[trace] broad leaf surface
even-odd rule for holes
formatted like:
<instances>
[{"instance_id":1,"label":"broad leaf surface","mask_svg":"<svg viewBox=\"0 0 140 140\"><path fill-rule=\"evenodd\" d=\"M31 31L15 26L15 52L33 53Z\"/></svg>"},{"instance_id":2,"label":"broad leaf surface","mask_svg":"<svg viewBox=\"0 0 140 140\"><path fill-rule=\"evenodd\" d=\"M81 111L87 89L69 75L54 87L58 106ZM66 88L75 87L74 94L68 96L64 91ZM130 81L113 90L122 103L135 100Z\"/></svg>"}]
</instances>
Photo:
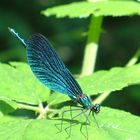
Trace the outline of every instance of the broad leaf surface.
<instances>
[{"instance_id":1,"label":"broad leaf surface","mask_svg":"<svg viewBox=\"0 0 140 140\"><path fill-rule=\"evenodd\" d=\"M8 98L0 96L0 111L1 111L5 114L7 114L16 110L17 109L17 105L16 102L15 102Z\"/></svg>"},{"instance_id":2,"label":"broad leaf surface","mask_svg":"<svg viewBox=\"0 0 140 140\"><path fill-rule=\"evenodd\" d=\"M15 102L8 98L0 96L0 101L3 101L8 104L13 108L16 109L17 107L17 106L16 102Z\"/></svg>"},{"instance_id":3,"label":"broad leaf surface","mask_svg":"<svg viewBox=\"0 0 140 140\"><path fill-rule=\"evenodd\" d=\"M1 84L0 93L0 98L7 99L8 99L10 107L13 103L12 100L17 100L15 101L22 102L37 105L38 105L39 101L47 101L50 103L57 104L69 99L68 97L60 93L54 93L50 95L50 91L40 82L35 78L27 64L21 63L11 63L12 66L4 64L0 64L0 86ZM139 84L140 82L140 64L138 64L130 67L120 68L121 67L115 68L110 69L112 70L106 71L100 71L96 72L92 75L85 77L81 78L78 80L85 94L92 95L105 92L109 92L119 90L130 85ZM7 100L6 103L8 103Z\"/></svg>"},{"instance_id":4,"label":"broad leaf surface","mask_svg":"<svg viewBox=\"0 0 140 140\"><path fill-rule=\"evenodd\" d=\"M50 96L48 100L49 105L50 104L54 104L52 105L57 104L58 104L63 102L67 100L71 100L70 99L69 97L65 95L60 93L55 92L51 95Z\"/></svg>"},{"instance_id":5,"label":"broad leaf surface","mask_svg":"<svg viewBox=\"0 0 140 140\"><path fill-rule=\"evenodd\" d=\"M102 107L102 108L101 112L97 115L95 116L97 121L100 128L100 130L97 126L94 119L90 118L91 122L91 123L88 127L88 131L89 137L88 135L89 140L93 139L96 140L101 140L99 139L105 140L109 140L120 139L118 140L130 139L139 140L140 136L140 128L139 123L140 125L140 121L139 117L137 117L129 113L123 111ZM54 124L56 124L61 122L61 120L49 120L45 119L43 120L29 119L25 119L10 117L0 117L0 139L5 140L32 140L30 139L37 140L58 140L58 138L62 140L65 140L67 136L66 131L65 133L64 129L69 126L70 116L69 114L69 119L64 120L63 129L62 133L57 133L58 131ZM81 117L81 115L79 118L75 119L75 123L77 124L72 127L72 128L70 140L75 140L79 139L81 140L85 140L85 138L80 131L80 127L81 123L85 121L85 116ZM84 126L83 124L83 128L82 130L85 135L86 133L85 124Z\"/></svg>"},{"instance_id":6,"label":"broad leaf surface","mask_svg":"<svg viewBox=\"0 0 140 140\"><path fill-rule=\"evenodd\" d=\"M95 2L78 2L62 5L46 9L47 10L42 11L42 15L43 14L47 16L51 16L54 15L58 18L66 17L73 18L80 18L87 17L92 14L96 16L127 16L136 15L140 15L140 3L135 1L129 0L131 1L125 0L116 0L112 1L106 0L107 1Z\"/></svg>"},{"instance_id":7,"label":"broad leaf surface","mask_svg":"<svg viewBox=\"0 0 140 140\"><path fill-rule=\"evenodd\" d=\"M36 105L37 103L38 105L39 101L46 101L49 95L49 90L40 82L35 78L30 69L28 65L24 63L10 63L10 65L4 64L0 64L0 98L2 98L4 97L9 99L19 101L17 102L22 102Z\"/></svg>"},{"instance_id":8,"label":"broad leaf surface","mask_svg":"<svg viewBox=\"0 0 140 140\"><path fill-rule=\"evenodd\" d=\"M138 65L135 65L128 67L121 68L121 67L112 68L111 70L107 71L104 70L96 72L92 75L82 78L78 80L84 92L85 93L91 95L106 92L110 92L118 90L120 90L125 87L130 86L128 85L139 84L140 82L140 64L136 64Z\"/></svg>"}]
</instances>

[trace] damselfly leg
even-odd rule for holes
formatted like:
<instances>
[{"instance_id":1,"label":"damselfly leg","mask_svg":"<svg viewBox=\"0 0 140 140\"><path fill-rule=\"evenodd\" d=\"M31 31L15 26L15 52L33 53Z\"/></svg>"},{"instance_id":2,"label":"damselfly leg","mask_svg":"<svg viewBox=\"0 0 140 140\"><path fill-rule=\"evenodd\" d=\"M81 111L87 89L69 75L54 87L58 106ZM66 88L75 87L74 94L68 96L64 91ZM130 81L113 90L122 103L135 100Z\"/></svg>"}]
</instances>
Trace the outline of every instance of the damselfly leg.
<instances>
[{"instance_id":1,"label":"damselfly leg","mask_svg":"<svg viewBox=\"0 0 140 140\"><path fill-rule=\"evenodd\" d=\"M62 128L63 124L68 124L63 122L65 121L64 117L65 113L71 112L70 113L71 119L69 120L65 120L71 122L72 118L72 112L79 111L79 110L83 110L84 109L80 106L75 106L79 108L74 109L71 109L71 105L69 110L66 110L62 112L61 123L55 124L56 128L60 131L58 133L62 132ZM60 127L61 128L58 127L59 125Z\"/></svg>"},{"instance_id":2,"label":"damselfly leg","mask_svg":"<svg viewBox=\"0 0 140 140\"><path fill-rule=\"evenodd\" d=\"M70 125L69 126L65 128L65 130L68 136L67 139L70 137L71 133L71 127L77 124L77 122L74 122L74 119L78 117L79 116L80 116L86 112L87 110L84 111L83 108L82 108L80 113L77 115L73 117L72 116L72 115L70 116L72 117L70 122ZM69 128L69 133L68 131Z\"/></svg>"},{"instance_id":3,"label":"damselfly leg","mask_svg":"<svg viewBox=\"0 0 140 140\"><path fill-rule=\"evenodd\" d=\"M100 128L98 123L95 117L95 113L93 112L92 111L92 115L98 128Z\"/></svg>"}]
</instances>

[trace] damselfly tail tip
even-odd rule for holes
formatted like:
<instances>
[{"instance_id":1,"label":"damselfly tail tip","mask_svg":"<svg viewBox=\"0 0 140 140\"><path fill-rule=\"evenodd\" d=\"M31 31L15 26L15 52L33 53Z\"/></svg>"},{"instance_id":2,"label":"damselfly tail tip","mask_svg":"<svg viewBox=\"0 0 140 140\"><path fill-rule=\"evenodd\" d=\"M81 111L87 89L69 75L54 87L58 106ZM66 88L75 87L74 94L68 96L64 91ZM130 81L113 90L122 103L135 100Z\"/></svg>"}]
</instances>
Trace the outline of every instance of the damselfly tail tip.
<instances>
[{"instance_id":1,"label":"damselfly tail tip","mask_svg":"<svg viewBox=\"0 0 140 140\"><path fill-rule=\"evenodd\" d=\"M13 34L14 36L15 34L15 30L13 28L9 27L8 28L9 32Z\"/></svg>"},{"instance_id":2,"label":"damselfly tail tip","mask_svg":"<svg viewBox=\"0 0 140 140\"><path fill-rule=\"evenodd\" d=\"M12 28L8 27L9 32L14 36L26 47L27 46L24 40L25 39L22 39L16 31Z\"/></svg>"},{"instance_id":3,"label":"damselfly tail tip","mask_svg":"<svg viewBox=\"0 0 140 140\"><path fill-rule=\"evenodd\" d=\"M8 29L11 33L13 29L9 27L8 26Z\"/></svg>"}]
</instances>

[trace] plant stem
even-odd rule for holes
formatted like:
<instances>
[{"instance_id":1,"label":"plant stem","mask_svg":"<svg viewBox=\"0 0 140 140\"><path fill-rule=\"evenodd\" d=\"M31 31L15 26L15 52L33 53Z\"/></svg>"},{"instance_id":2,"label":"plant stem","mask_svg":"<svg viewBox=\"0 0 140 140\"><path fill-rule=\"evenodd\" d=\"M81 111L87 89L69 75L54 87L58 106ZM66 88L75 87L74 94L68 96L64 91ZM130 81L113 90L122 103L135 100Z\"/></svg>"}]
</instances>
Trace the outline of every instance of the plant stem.
<instances>
[{"instance_id":1,"label":"plant stem","mask_svg":"<svg viewBox=\"0 0 140 140\"><path fill-rule=\"evenodd\" d=\"M139 56L140 58L140 48L139 48L131 59L127 62L126 66L131 66L135 64L136 64L136 61L137 63ZM110 92L106 92L102 94L101 94L98 98L93 101L94 104L100 104L112 93Z\"/></svg>"},{"instance_id":2,"label":"plant stem","mask_svg":"<svg viewBox=\"0 0 140 140\"><path fill-rule=\"evenodd\" d=\"M89 27L87 42L86 46L85 47L84 58L83 62L82 71L81 75L83 76L92 74L94 70L96 59L98 47L99 36L101 31L102 17L95 17L92 15Z\"/></svg>"},{"instance_id":3,"label":"plant stem","mask_svg":"<svg viewBox=\"0 0 140 140\"><path fill-rule=\"evenodd\" d=\"M105 92L101 94L98 98L93 101L93 104L100 104L109 96L111 92Z\"/></svg>"},{"instance_id":4,"label":"plant stem","mask_svg":"<svg viewBox=\"0 0 140 140\"><path fill-rule=\"evenodd\" d=\"M42 119L46 118L48 112L58 112L58 110L54 109L50 109L49 106L44 107L46 108L42 108L40 113L37 118L38 119Z\"/></svg>"},{"instance_id":5,"label":"plant stem","mask_svg":"<svg viewBox=\"0 0 140 140\"><path fill-rule=\"evenodd\" d=\"M137 62L140 55L140 48L139 48L134 55L128 62L126 65L127 66L131 66L135 64Z\"/></svg>"},{"instance_id":6,"label":"plant stem","mask_svg":"<svg viewBox=\"0 0 140 140\"><path fill-rule=\"evenodd\" d=\"M24 109L31 110L36 112L40 112L40 108L35 106L28 105L19 103L17 103L18 108L20 109Z\"/></svg>"},{"instance_id":7,"label":"plant stem","mask_svg":"<svg viewBox=\"0 0 140 140\"><path fill-rule=\"evenodd\" d=\"M58 110L54 109L50 109L48 105L45 107L44 108L41 102L40 103L38 107L37 106L33 106L19 103L17 103L18 108L21 109L25 109L34 111L40 114L38 115L37 119L42 119L46 118L47 114L47 112L58 112Z\"/></svg>"}]
</instances>

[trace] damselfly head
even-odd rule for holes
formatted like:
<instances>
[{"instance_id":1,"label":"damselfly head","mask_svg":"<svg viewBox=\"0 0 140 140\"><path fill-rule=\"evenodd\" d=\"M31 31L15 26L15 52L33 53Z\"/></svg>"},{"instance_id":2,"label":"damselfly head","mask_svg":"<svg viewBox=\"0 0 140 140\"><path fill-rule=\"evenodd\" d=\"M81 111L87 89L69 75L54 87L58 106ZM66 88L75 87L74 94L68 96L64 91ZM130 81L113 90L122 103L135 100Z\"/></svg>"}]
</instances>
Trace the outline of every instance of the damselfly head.
<instances>
[{"instance_id":1,"label":"damselfly head","mask_svg":"<svg viewBox=\"0 0 140 140\"><path fill-rule=\"evenodd\" d=\"M91 110L96 113L99 113L100 111L100 104L95 104L92 108Z\"/></svg>"}]
</instances>

